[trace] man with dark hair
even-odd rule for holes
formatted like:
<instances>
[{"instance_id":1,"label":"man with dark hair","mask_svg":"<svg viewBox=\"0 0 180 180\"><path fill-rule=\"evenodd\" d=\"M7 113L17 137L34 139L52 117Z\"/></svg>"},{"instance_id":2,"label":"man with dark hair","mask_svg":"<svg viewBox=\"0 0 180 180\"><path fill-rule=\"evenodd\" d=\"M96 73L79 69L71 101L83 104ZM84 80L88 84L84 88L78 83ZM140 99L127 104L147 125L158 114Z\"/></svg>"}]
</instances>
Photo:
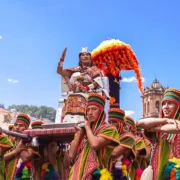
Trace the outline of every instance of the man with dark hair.
<instances>
[{"instance_id":1,"label":"man with dark hair","mask_svg":"<svg viewBox=\"0 0 180 180\"><path fill-rule=\"evenodd\" d=\"M28 145L30 144L23 142L23 140L19 138L10 136L11 137L9 137L13 145L13 148L4 156L6 165L6 180L14 180L14 178L19 179L26 178L27 180L30 179L31 175L31 170L32 166L31 161L34 155L34 154L38 154ZM14 122L13 131L15 131L13 132L24 133L24 131L28 129L31 121L28 115L24 114L19 114L17 117L15 124Z\"/></svg>"},{"instance_id":2,"label":"man with dark hair","mask_svg":"<svg viewBox=\"0 0 180 180\"><path fill-rule=\"evenodd\" d=\"M98 173L99 175L103 176L103 173L100 173L101 170L108 172L107 167L108 169L109 160L112 152L115 146L119 145L119 136L117 131L115 127L105 122L105 114L104 110L105 102L105 97L98 94L93 93L88 96L88 104L86 110L86 115L87 119L85 122L85 128L80 128L76 126L77 132L74 139L71 144L69 152L69 158L73 164L70 172L69 179L72 180L90 180L94 178L93 176Z\"/></svg>"},{"instance_id":3,"label":"man with dark hair","mask_svg":"<svg viewBox=\"0 0 180 180\"><path fill-rule=\"evenodd\" d=\"M153 180L171 179L170 178L171 172L174 173L174 178L178 172L179 174L179 170L176 167L178 161L180 157L180 134L168 134L171 133L180 133L179 127L180 113L180 90L179 90L171 88L166 90L164 96L162 104L162 108L161 117L163 118L149 118L143 119L138 121L138 126L146 129L145 134L151 141L153 145L151 164L152 165L153 175ZM169 161L171 164L171 168L169 165L167 172L166 165ZM144 179L147 178L147 174L146 172L146 177L144 175ZM152 175L152 174L148 173L151 177ZM174 159L173 160L170 158L174 157ZM175 164L173 165L172 165L173 162Z\"/></svg>"}]
</instances>

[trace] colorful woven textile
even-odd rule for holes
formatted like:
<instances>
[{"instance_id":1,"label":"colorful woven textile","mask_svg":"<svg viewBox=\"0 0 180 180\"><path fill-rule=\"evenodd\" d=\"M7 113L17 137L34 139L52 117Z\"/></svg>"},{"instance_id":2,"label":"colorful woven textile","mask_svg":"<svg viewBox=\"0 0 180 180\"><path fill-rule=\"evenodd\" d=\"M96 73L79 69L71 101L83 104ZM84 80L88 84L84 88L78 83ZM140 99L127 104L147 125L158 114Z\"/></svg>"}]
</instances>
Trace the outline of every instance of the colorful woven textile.
<instances>
[{"instance_id":1,"label":"colorful woven textile","mask_svg":"<svg viewBox=\"0 0 180 180\"><path fill-rule=\"evenodd\" d=\"M71 169L69 177L69 180L91 180L93 172L97 169L101 169L106 168L108 167L109 159L115 145L119 144L119 136L117 131L115 127L105 123L105 115L104 111L102 111L100 117L97 122L93 125L92 130L94 135L105 138L112 141L113 142L109 145L104 147L98 151L97 152L92 149L91 149L90 145L85 136L80 144L78 151L78 157L74 165Z\"/></svg>"},{"instance_id":2,"label":"colorful woven textile","mask_svg":"<svg viewBox=\"0 0 180 180\"><path fill-rule=\"evenodd\" d=\"M65 102L63 107L63 111L61 119L61 122L78 122L79 118L80 120L84 120L87 103L87 99L89 94L89 91L86 92L81 89L81 87L85 87L95 82L100 86L97 87L92 90L96 92L97 89L103 88L103 84L101 78L101 73L99 69L95 66L89 67L84 68L80 66L74 68L68 69L66 70L71 72L70 83L71 84L73 93L69 95ZM81 81L76 78L80 76L84 76L84 80ZM75 75L79 72L78 76Z\"/></svg>"},{"instance_id":3,"label":"colorful woven textile","mask_svg":"<svg viewBox=\"0 0 180 180\"><path fill-rule=\"evenodd\" d=\"M108 120L109 122L114 121L117 123L117 126L116 126L119 133L120 134L122 133L125 123L124 121L125 113L124 111L118 108L110 108L108 111Z\"/></svg>"},{"instance_id":4,"label":"colorful woven textile","mask_svg":"<svg viewBox=\"0 0 180 180\"><path fill-rule=\"evenodd\" d=\"M134 119L128 116L125 116L125 122L127 126L128 132L132 132L131 133L135 134L136 128L136 124Z\"/></svg>"},{"instance_id":5,"label":"colorful woven textile","mask_svg":"<svg viewBox=\"0 0 180 180\"><path fill-rule=\"evenodd\" d=\"M79 94L74 94L76 93L69 95L67 100L66 103L65 109L66 108L64 111L65 111L65 115L69 114L72 115L80 115L85 116L86 106L87 106L87 102L86 98L83 95Z\"/></svg>"},{"instance_id":6,"label":"colorful woven textile","mask_svg":"<svg viewBox=\"0 0 180 180\"><path fill-rule=\"evenodd\" d=\"M176 135L168 134L162 138L161 138L163 135L163 133L153 133L154 136L152 136L151 135L150 140L155 139L158 141L152 143L157 144L155 151L153 155L152 161L153 173L153 180L162 180L163 173L165 166L166 165L167 165L169 159L172 158L172 154L170 149L170 145L174 152L174 156L177 158L180 158L180 135L178 134ZM176 89L172 88L170 88L165 91L163 101L170 101L174 102L177 106L175 112L172 116L171 119L173 119L180 120L180 91ZM146 136L148 136L151 134L146 132ZM162 118L163 116L163 112L161 112Z\"/></svg>"},{"instance_id":7,"label":"colorful woven textile","mask_svg":"<svg viewBox=\"0 0 180 180\"><path fill-rule=\"evenodd\" d=\"M102 111L104 109L106 100L105 97L101 96L100 94L94 93L90 93L88 98L88 102L87 106L91 105L95 105L98 106Z\"/></svg>"},{"instance_id":8,"label":"colorful woven textile","mask_svg":"<svg viewBox=\"0 0 180 180\"><path fill-rule=\"evenodd\" d=\"M9 139L5 134L0 134L0 150L2 158L0 161L0 180L5 180L5 164L3 156L4 156L5 151L10 150L8 149L12 148L13 145Z\"/></svg>"},{"instance_id":9,"label":"colorful woven textile","mask_svg":"<svg viewBox=\"0 0 180 180\"><path fill-rule=\"evenodd\" d=\"M166 90L164 94L163 102L169 100L167 101L171 101L173 102L177 105L176 110L172 116L171 118L173 119L177 119L180 120L180 90L174 89L175 88L170 88ZM162 112L162 116L163 118L163 114Z\"/></svg>"},{"instance_id":10,"label":"colorful woven textile","mask_svg":"<svg viewBox=\"0 0 180 180\"><path fill-rule=\"evenodd\" d=\"M29 162L25 163L25 164L21 162L20 155L18 155L14 157L6 164L6 180L21 180L23 177L28 180L28 178L30 179L32 165L31 162ZM13 145L13 148L8 151L10 152L15 149L18 143L19 142L16 142L14 137L10 137L10 139ZM38 152L31 147L27 145L28 146L27 151L31 151L34 155L38 155L39 156ZM18 168L17 166L18 164ZM19 178L21 179L18 179Z\"/></svg>"},{"instance_id":11,"label":"colorful woven textile","mask_svg":"<svg viewBox=\"0 0 180 180\"><path fill-rule=\"evenodd\" d=\"M32 130L33 129L43 129L42 124L44 124L44 122L42 121L35 121L31 123Z\"/></svg>"},{"instance_id":12,"label":"colorful woven textile","mask_svg":"<svg viewBox=\"0 0 180 180\"><path fill-rule=\"evenodd\" d=\"M25 133L32 137L38 136L53 135L62 135L64 136L70 134L74 134L76 132L74 127L70 128L61 128L47 129L43 129L29 130L25 130Z\"/></svg>"},{"instance_id":13,"label":"colorful woven textile","mask_svg":"<svg viewBox=\"0 0 180 180\"><path fill-rule=\"evenodd\" d=\"M17 117L16 122L19 122L25 124L26 127L29 127L31 121L28 115L24 114L19 114Z\"/></svg>"},{"instance_id":14,"label":"colorful woven textile","mask_svg":"<svg viewBox=\"0 0 180 180\"><path fill-rule=\"evenodd\" d=\"M131 150L131 152L129 156L130 157L133 159L135 159L136 155L135 150L135 140L136 140L134 135L132 133L126 132L128 133L123 133L120 137L120 146L124 147Z\"/></svg>"}]
</instances>

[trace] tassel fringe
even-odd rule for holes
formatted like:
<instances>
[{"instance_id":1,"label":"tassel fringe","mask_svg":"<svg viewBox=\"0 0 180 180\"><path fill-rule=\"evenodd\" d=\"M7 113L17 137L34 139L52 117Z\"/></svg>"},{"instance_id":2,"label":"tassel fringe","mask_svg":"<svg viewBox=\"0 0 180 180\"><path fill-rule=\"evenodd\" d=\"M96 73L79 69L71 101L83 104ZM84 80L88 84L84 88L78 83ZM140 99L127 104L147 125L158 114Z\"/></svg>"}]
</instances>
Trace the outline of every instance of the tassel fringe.
<instances>
[{"instance_id":1,"label":"tassel fringe","mask_svg":"<svg viewBox=\"0 0 180 180\"><path fill-rule=\"evenodd\" d=\"M140 180L153 180L153 170L151 165L149 165L143 172L141 176Z\"/></svg>"}]
</instances>

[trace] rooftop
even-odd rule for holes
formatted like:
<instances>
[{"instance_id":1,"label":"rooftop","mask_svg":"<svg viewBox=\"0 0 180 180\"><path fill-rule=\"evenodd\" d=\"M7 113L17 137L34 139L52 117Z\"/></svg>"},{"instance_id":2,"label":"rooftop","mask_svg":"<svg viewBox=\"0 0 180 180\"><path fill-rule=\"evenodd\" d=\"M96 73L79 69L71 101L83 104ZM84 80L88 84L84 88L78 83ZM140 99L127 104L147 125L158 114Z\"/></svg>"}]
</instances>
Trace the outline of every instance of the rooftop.
<instances>
[{"instance_id":1,"label":"rooftop","mask_svg":"<svg viewBox=\"0 0 180 180\"><path fill-rule=\"evenodd\" d=\"M149 87L145 87L144 89L144 93L145 95L150 93L153 92L164 93L164 92L166 88L161 85L157 78L155 78L151 85Z\"/></svg>"}]
</instances>

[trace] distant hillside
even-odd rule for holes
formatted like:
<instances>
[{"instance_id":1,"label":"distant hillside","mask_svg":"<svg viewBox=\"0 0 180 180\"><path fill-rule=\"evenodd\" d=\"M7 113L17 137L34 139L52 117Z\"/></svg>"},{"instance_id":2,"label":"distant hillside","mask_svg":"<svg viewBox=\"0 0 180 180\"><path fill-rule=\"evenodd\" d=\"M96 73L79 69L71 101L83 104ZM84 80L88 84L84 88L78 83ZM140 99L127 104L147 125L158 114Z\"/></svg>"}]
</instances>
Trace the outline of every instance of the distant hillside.
<instances>
[{"instance_id":1,"label":"distant hillside","mask_svg":"<svg viewBox=\"0 0 180 180\"><path fill-rule=\"evenodd\" d=\"M9 111L11 109L15 109L19 112L29 114L31 116L39 119L40 118L44 118L49 120L53 122L55 122L56 110L54 108L45 106L39 106L41 107L30 105L32 106L24 105L12 105L8 107Z\"/></svg>"}]
</instances>

